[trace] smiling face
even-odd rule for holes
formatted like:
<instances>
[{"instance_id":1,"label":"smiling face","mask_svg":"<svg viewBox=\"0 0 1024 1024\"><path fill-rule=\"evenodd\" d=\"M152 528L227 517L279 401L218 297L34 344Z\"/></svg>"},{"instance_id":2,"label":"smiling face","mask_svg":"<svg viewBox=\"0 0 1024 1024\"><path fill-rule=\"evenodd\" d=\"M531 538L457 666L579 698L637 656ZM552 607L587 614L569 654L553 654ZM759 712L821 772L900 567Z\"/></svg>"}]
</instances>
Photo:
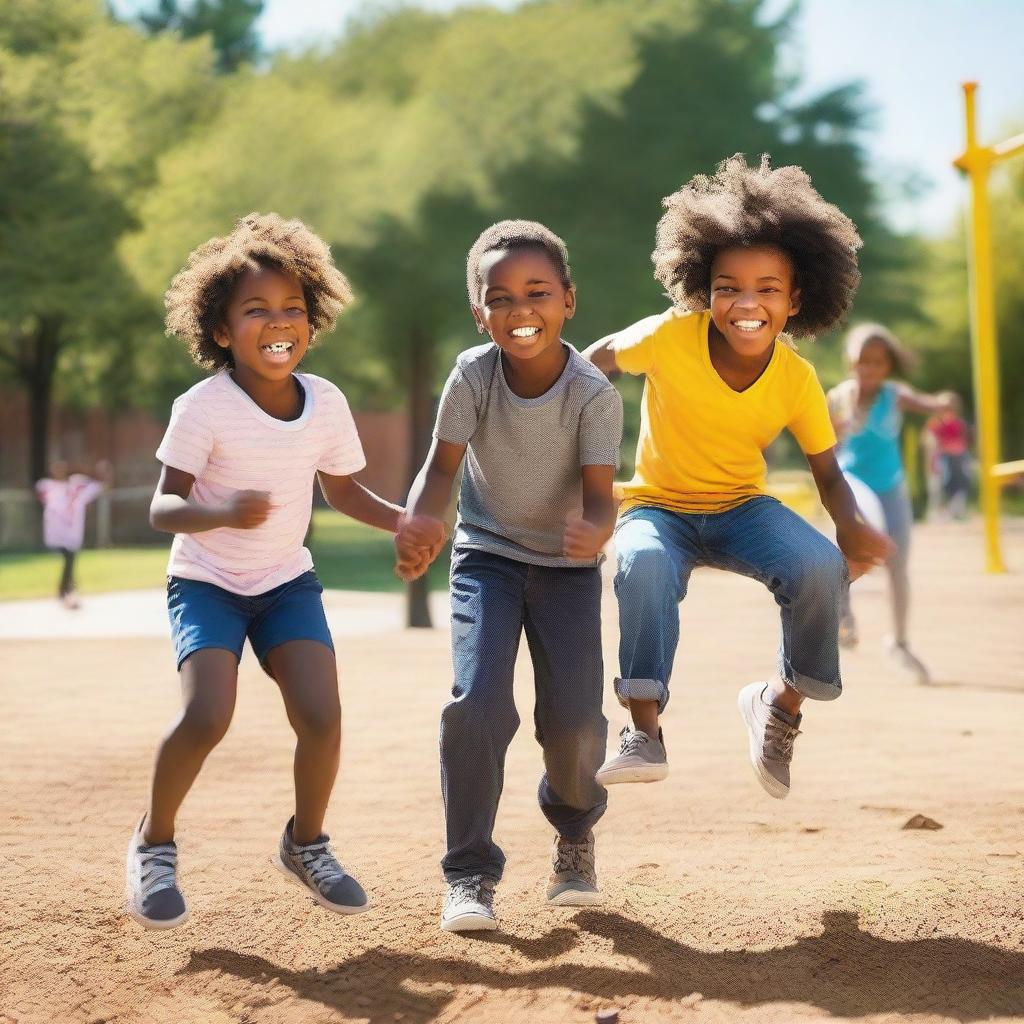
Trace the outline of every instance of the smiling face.
<instances>
[{"instance_id":1,"label":"smiling face","mask_svg":"<svg viewBox=\"0 0 1024 1024\"><path fill-rule=\"evenodd\" d=\"M479 304L472 307L477 322L506 354L516 359L533 359L560 343L563 322L575 313L575 289L564 285L559 270L542 248L531 246L514 250L500 249L486 252L480 263L481 292Z\"/></svg>"},{"instance_id":2,"label":"smiling face","mask_svg":"<svg viewBox=\"0 0 1024 1024\"><path fill-rule=\"evenodd\" d=\"M238 381L259 379L270 382L287 379L307 351L310 339L310 328L302 285L298 277L272 268L263 268L257 271L246 271L239 279L226 311L224 323L215 333L216 344L231 351L235 375Z\"/></svg>"},{"instance_id":3,"label":"smiling face","mask_svg":"<svg viewBox=\"0 0 1024 1024\"><path fill-rule=\"evenodd\" d=\"M764 353L784 329L788 318L799 311L799 289L795 285L795 275L792 261L784 251L774 246L724 248L713 258L711 274L711 317L720 334L737 354L746 357L755 357Z\"/></svg>"},{"instance_id":4,"label":"smiling face","mask_svg":"<svg viewBox=\"0 0 1024 1024\"><path fill-rule=\"evenodd\" d=\"M887 345L880 339L868 340L862 347L857 362L853 367L860 390L866 394L874 394L893 370L893 362Z\"/></svg>"}]
</instances>

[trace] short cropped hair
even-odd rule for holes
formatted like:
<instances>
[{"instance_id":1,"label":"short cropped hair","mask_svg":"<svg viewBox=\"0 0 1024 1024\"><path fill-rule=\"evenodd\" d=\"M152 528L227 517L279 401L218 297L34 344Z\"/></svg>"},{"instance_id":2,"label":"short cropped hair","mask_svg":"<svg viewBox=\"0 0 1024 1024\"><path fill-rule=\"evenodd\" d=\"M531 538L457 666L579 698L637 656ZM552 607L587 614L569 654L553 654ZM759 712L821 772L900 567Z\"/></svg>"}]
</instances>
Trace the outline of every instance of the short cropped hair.
<instances>
[{"instance_id":1,"label":"short cropped hair","mask_svg":"<svg viewBox=\"0 0 1024 1024\"><path fill-rule=\"evenodd\" d=\"M189 256L187 264L174 278L164 297L166 312L166 332L185 341L193 360L201 367L213 369L232 364L230 351L217 345L214 332L223 325L230 300L239 279L245 272L271 268L298 276L302 286L311 330L311 343L316 334L333 328L342 309L351 302L352 296L347 279L333 264L328 246L299 219L286 220L277 214L251 213L239 219L230 235L213 238L196 248Z\"/></svg>"},{"instance_id":2,"label":"short cropped hair","mask_svg":"<svg viewBox=\"0 0 1024 1024\"><path fill-rule=\"evenodd\" d=\"M830 329L840 323L848 311L860 280L856 251L863 244L852 221L835 206L821 197L802 168L789 165L772 170L767 154L756 167L749 166L741 153L720 162L713 176L699 175L662 201L666 210L657 226L656 247L652 255L656 278L664 285L676 307L696 311L710 308L711 266L716 253L725 248L773 245L788 253L795 270L795 286L800 288L800 311L787 321L786 332L796 337L808 337Z\"/></svg>"},{"instance_id":3,"label":"short cropped hair","mask_svg":"<svg viewBox=\"0 0 1024 1024\"><path fill-rule=\"evenodd\" d=\"M540 249L547 254L559 275L563 287L568 288L573 285L566 243L546 227L538 222L523 220L503 220L492 225L483 231L471 248L467 258L467 288L470 304L474 306L480 306L480 293L483 283L480 267L484 255L490 251L503 250L513 251L528 248Z\"/></svg>"},{"instance_id":4,"label":"short cropped hair","mask_svg":"<svg viewBox=\"0 0 1024 1024\"><path fill-rule=\"evenodd\" d=\"M844 349L848 363L852 368L858 363L864 347L870 342L878 342L885 348L892 367L892 371L896 376L907 377L917 367L917 357L895 335L881 324L873 323L861 323L851 328L846 337Z\"/></svg>"}]
</instances>

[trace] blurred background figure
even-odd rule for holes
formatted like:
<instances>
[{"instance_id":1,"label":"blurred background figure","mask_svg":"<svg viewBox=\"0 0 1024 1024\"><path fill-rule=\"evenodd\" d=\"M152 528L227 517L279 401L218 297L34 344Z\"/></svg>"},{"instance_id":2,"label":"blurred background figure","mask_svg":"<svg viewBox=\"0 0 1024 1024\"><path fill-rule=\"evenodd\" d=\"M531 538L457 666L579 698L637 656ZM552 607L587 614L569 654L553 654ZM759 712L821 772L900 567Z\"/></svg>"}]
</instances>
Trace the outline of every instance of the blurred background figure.
<instances>
[{"instance_id":1,"label":"blurred background figure","mask_svg":"<svg viewBox=\"0 0 1024 1024\"><path fill-rule=\"evenodd\" d=\"M938 518L965 519L970 488L970 427L961 415L962 405L960 398L953 392L946 392L949 406L945 411L930 419L923 434L930 437L937 470L939 502L935 506ZM931 510L931 500L929 496L929 509Z\"/></svg>"},{"instance_id":2,"label":"blurred background figure","mask_svg":"<svg viewBox=\"0 0 1024 1024\"><path fill-rule=\"evenodd\" d=\"M44 544L48 549L59 551L63 557L63 566L58 586L57 598L66 609L73 610L80 607L74 580L75 559L83 544L86 512L88 506L109 485L112 475L110 463L104 460L97 462L92 475L72 467L62 459L51 462L49 475L36 482L35 491L43 507L43 532Z\"/></svg>"},{"instance_id":3,"label":"blurred background figure","mask_svg":"<svg viewBox=\"0 0 1024 1024\"><path fill-rule=\"evenodd\" d=\"M888 379L907 376L916 362L909 350L883 325L867 323L853 327L846 338L845 353L850 375L828 392L830 410L840 444L839 463L850 482L866 520L882 527L896 544L896 551L888 563L893 631L886 645L899 666L921 683L930 683L929 671L909 647L907 631L910 593L908 567L911 526L913 517L901 452L900 438L904 411L942 416L954 408L954 396L949 392L933 395L917 391L905 383ZM855 648L859 638L847 588L840 627L840 645Z\"/></svg>"}]
</instances>

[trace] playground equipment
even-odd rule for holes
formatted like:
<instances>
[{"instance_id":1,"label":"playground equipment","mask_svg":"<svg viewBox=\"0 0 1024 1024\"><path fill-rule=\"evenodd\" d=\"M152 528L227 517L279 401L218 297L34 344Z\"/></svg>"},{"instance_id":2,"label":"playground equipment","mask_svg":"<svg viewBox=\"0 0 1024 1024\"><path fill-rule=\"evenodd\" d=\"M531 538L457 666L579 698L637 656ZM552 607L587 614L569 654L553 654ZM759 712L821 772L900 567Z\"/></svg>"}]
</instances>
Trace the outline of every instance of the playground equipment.
<instances>
[{"instance_id":1,"label":"playground equipment","mask_svg":"<svg viewBox=\"0 0 1024 1024\"><path fill-rule=\"evenodd\" d=\"M971 187L971 233L969 259L971 270L972 328L972 358L975 404L978 423L979 473L980 496L985 528L986 570L992 573L1005 572L999 537L1000 488L1007 480L1024 472L1024 460L1000 464L999 383L998 350L996 337L992 275L992 253L988 178L991 166L1024 151L1024 133L992 146L978 146L976 134L975 82L963 83L965 104L966 148L953 164L968 175Z\"/></svg>"}]
</instances>

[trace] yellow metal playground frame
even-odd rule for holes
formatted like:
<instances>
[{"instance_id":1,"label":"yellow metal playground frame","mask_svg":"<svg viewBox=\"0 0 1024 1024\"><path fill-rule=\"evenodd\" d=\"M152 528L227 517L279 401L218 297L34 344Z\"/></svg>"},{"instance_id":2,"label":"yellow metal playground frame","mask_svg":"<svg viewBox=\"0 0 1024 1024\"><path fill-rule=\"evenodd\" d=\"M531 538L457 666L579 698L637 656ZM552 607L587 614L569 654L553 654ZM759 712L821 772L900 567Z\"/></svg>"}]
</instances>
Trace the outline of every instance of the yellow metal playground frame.
<instances>
[{"instance_id":1,"label":"yellow metal playground frame","mask_svg":"<svg viewBox=\"0 0 1024 1024\"><path fill-rule=\"evenodd\" d=\"M978 146L976 134L975 82L963 83L965 104L966 148L953 164L968 175L971 187L971 232L970 251L972 314L971 323L974 394L978 429L980 498L985 527L986 569L992 573L1005 572L999 537L1000 489L1007 480L1024 472L1024 459L1000 464L1000 401L998 351L995 327L991 231L988 177L991 166L1024 151L1024 133L992 146Z\"/></svg>"}]
</instances>

